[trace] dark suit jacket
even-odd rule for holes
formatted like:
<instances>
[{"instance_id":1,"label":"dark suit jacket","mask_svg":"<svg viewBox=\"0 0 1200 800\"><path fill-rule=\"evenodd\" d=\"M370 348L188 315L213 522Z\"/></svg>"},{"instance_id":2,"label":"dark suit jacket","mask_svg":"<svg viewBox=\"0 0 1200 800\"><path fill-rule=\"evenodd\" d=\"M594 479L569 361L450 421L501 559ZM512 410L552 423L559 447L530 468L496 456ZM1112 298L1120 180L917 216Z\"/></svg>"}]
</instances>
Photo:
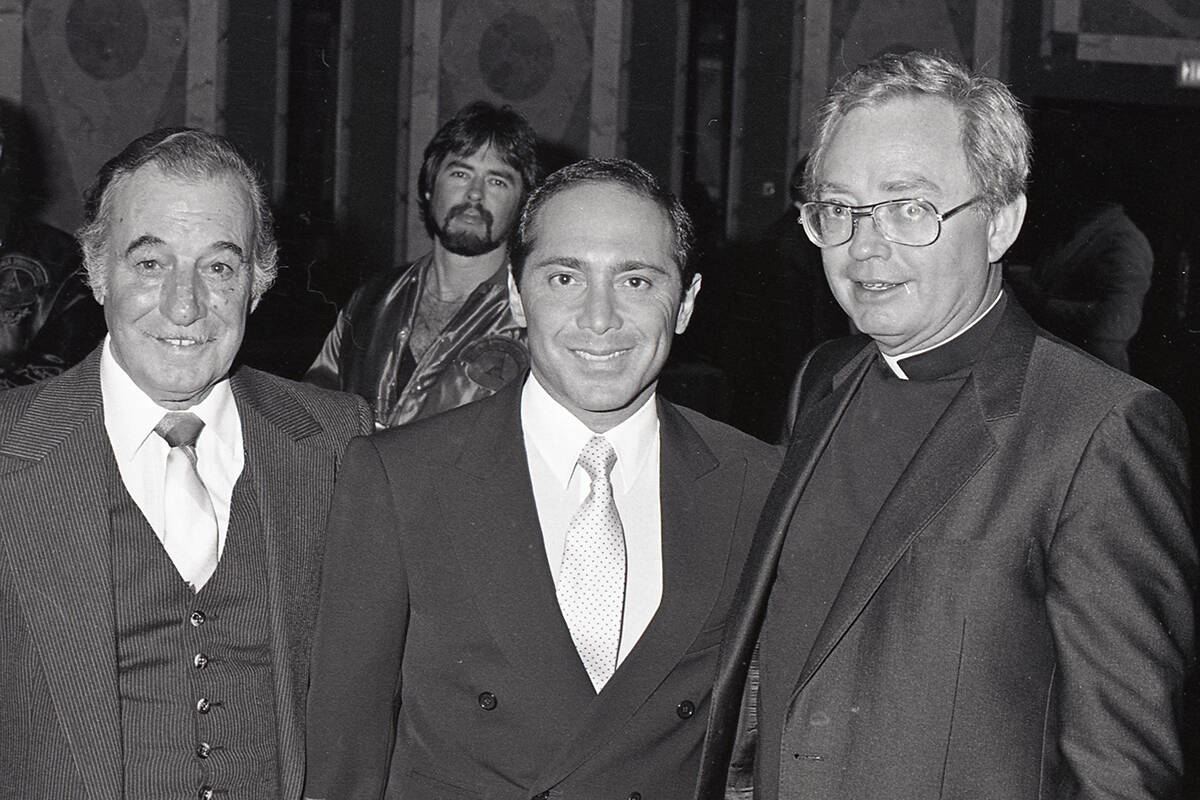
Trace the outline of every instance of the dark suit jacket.
<instances>
[{"instance_id":1,"label":"dark suit jacket","mask_svg":"<svg viewBox=\"0 0 1200 800\"><path fill-rule=\"evenodd\" d=\"M45 382L0 394L0 798L120 798L123 790L122 755L116 663L109 518L111 477L117 468L104 425L97 349L79 366ZM244 367L231 378L244 436L246 479L252 479L268 549L269 571L265 591L270 593L275 708L279 727L280 784L285 798L299 797L303 772L303 706L308 677L308 653L317 593L326 519L336 468L348 439L370 429L370 413L362 399L308 387Z\"/></svg>"},{"instance_id":2,"label":"dark suit jacket","mask_svg":"<svg viewBox=\"0 0 1200 800\"><path fill-rule=\"evenodd\" d=\"M1193 596L1197 575L1196 547L1189 528L1187 434L1178 412L1164 395L1047 336L1010 300L990 345L885 502L824 618L796 621L820 629L804 664L794 664L795 684L787 714L796 733L794 752L759 752L758 777L783 772L783 783L762 781L755 797L932 800L936 798L1167 798L1179 791L1181 752L1176 728L1185 670L1193 650ZM815 352L803 373L797 424L780 476L769 498L737 599L742 613L730 626L720 668L699 797L721 798L739 709L746 676L792 510L877 349L861 339L837 341ZM729 781L748 793L750 765L738 759ZM742 727L751 727L752 695L743 711ZM769 738L766 718L758 721L764 742ZM823 536L815 529L790 535Z\"/></svg>"},{"instance_id":3,"label":"dark suit jacket","mask_svg":"<svg viewBox=\"0 0 1200 800\"><path fill-rule=\"evenodd\" d=\"M778 461L774 450L746 435L665 401L660 402L663 599L653 620L600 695L595 694L559 610L533 496L519 416L521 381L488 399L352 443L335 497L315 648L309 708L309 798L380 798L392 762L388 798L528 798L547 791L572 797L688 797L694 785L719 641L749 540Z\"/></svg>"}]
</instances>

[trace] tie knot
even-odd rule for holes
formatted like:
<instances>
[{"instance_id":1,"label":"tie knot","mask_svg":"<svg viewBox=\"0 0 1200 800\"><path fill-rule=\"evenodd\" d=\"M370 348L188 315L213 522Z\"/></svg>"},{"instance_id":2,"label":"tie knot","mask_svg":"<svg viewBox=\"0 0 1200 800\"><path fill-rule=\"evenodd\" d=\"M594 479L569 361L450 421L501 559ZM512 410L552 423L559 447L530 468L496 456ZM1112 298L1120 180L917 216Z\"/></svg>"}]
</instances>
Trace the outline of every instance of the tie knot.
<instances>
[{"instance_id":1,"label":"tie knot","mask_svg":"<svg viewBox=\"0 0 1200 800\"><path fill-rule=\"evenodd\" d=\"M205 424L197 415L191 412L167 412L155 427L155 432L159 435L173 448L184 446L194 447L198 437Z\"/></svg>"},{"instance_id":2,"label":"tie knot","mask_svg":"<svg viewBox=\"0 0 1200 800\"><path fill-rule=\"evenodd\" d=\"M583 448L578 459L578 463L587 473L593 481L601 478L607 480L617 459L617 454L611 443L604 437L596 434Z\"/></svg>"}]
</instances>

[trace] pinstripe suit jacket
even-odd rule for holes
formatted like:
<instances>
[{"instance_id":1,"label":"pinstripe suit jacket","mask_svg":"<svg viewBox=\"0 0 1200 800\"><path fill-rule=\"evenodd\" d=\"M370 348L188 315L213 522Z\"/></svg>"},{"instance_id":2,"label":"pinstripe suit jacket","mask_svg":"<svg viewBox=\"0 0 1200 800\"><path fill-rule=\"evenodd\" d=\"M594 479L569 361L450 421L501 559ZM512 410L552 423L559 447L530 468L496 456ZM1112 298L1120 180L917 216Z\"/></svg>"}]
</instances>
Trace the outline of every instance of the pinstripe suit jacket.
<instances>
[{"instance_id":1,"label":"pinstripe suit jacket","mask_svg":"<svg viewBox=\"0 0 1200 800\"><path fill-rule=\"evenodd\" d=\"M122 797L123 764L118 697L109 518L115 462L104 425L97 350L78 366L49 381L0 394L0 799L45 800ZM308 650L324 543L323 534L336 469L348 438L370 429L370 413L361 399L304 386L245 367L234 373L231 384L242 422L246 463L243 479L252 481L267 545L272 659L281 785L285 797L299 797L303 771L303 705L308 677Z\"/></svg>"}]
</instances>

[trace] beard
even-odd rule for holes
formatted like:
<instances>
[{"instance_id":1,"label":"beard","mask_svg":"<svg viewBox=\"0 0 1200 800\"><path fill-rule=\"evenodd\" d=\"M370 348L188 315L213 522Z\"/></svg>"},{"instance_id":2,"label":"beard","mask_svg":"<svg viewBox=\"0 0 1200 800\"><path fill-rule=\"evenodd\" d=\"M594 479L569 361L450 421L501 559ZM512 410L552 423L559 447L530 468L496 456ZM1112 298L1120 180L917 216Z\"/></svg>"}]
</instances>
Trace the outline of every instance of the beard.
<instances>
[{"instance_id":1,"label":"beard","mask_svg":"<svg viewBox=\"0 0 1200 800\"><path fill-rule=\"evenodd\" d=\"M457 255L469 257L482 255L493 251L502 245L507 237L507 230L503 232L503 238L493 238L494 216L479 204L461 203L450 208L444 220L437 228L437 237L446 250ZM474 210L484 222L484 230L482 234L472 229L450 230L451 224L455 217L469 210Z\"/></svg>"}]
</instances>

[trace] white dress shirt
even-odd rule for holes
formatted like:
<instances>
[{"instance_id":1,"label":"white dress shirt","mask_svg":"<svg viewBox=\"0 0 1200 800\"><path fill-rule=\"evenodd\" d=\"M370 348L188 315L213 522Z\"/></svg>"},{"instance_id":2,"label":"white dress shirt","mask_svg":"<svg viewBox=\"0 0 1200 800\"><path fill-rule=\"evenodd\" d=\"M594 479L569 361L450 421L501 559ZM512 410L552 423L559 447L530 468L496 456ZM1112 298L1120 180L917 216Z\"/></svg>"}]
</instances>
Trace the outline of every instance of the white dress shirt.
<instances>
[{"instance_id":1,"label":"white dress shirt","mask_svg":"<svg viewBox=\"0 0 1200 800\"><path fill-rule=\"evenodd\" d=\"M170 446L153 430L168 410L156 404L134 382L110 353L110 340L106 337L101 358L100 377L105 426L125 487L160 540L164 538L165 522L163 498L165 465ZM209 493L218 522L218 557L223 552L228 528L233 488L244 466L244 451L240 419L228 379L217 383L201 402L187 409L206 423L196 442L197 471Z\"/></svg>"},{"instance_id":2,"label":"white dress shirt","mask_svg":"<svg viewBox=\"0 0 1200 800\"><path fill-rule=\"evenodd\" d=\"M603 434L615 448L618 457L611 476L614 498L625 535L627 566L625 608L617 664L624 660L654 616L662 597L661 511L659 490L660 444L656 399L654 394L629 418ZM577 459L585 444L596 434L550 396L531 374L524 385L521 401L521 419L529 469L547 557L557 587L568 525L590 490L590 478L582 468L577 468Z\"/></svg>"}]
</instances>

